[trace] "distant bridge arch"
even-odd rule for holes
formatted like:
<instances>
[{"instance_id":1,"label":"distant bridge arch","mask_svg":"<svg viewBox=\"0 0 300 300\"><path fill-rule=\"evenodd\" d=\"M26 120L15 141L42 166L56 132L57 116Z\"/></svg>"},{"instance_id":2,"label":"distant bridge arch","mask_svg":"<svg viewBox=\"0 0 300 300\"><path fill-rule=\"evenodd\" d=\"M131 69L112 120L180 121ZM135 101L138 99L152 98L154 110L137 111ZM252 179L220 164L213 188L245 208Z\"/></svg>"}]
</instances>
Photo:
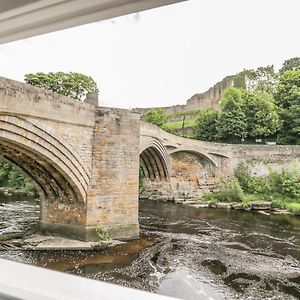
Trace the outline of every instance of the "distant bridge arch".
<instances>
[{"instance_id":1,"label":"distant bridge arch","mask_svg":"<svg viewBox=\"0 0 300 300\"><path fill-rule=\"evenodd\" d=\"M214 167L217 168L217 163L214 159L210 157L210 155L201 151L199 151L192 149L187 148L185 149L176 149L169 151L170 156L177 153L191 153L196 155L204 159Z\"/></svg>"},{"instance_id":2,"label":"distant bridge arch","mask_svg":"<svg viewBox=\"0 0 300 300\"><path fill-rule=\"evenodd\" d=\"M140 164L143 170L146 179L153 181L163 180L168 181L170 177L171 164L169 155L167 151L163 145L159 140L154 138L149 137L141 140L140 149Z\"/></svg>"}]
</instances>

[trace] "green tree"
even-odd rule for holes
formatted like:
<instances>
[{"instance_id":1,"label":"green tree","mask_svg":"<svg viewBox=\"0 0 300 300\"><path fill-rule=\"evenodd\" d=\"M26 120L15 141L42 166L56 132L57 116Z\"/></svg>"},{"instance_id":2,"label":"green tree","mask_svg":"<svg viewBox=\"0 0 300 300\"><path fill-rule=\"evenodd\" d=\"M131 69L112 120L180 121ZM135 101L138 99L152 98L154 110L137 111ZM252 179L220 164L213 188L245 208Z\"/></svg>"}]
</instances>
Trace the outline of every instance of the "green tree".
<instances>
[{"instance_id":1,"label":"green tree","mask_svg":"<svg viewBox=\"0 0 300 300\"><path fill-rule=\"evenodd\" d=\"M152 123L160 127L162 127L167 121L167 115L164 109L160 108L153 108L146 112L146 113L143 117L144 120L148 122Z\"/></svg>"},{"instance_id":2,"label":"green tree","mask_svg":"<svg viewBox=\"0 0 300 300\"><path fill-rule=\"evenodd\" d=\"M278 86L278 90L275 98L278 105L281 109L281 116L283 124L282 128L278 137L278 142L282 144L300 144L300 70L293 70L291 71L287 71L281 75L280 80Z\"/></svg>"},{"instance_id":3,"label":"green tree","mask_svg":"<svg viewBox=\"0 0 300 300\"><path fill-rule=\"evenodd\" d=\"M200 140L208 141L212 141L216 140L218 133L217 127L218 121L218 112L212 109L207 109L205 110L201 110L198 115L198 116L194 130L195 137Z\"/></svg>"},{"instance_id":4,"label":"green tree","mask_svg":"<svg viewBox=\"0 0 300 300\"><path fill-rule=\"evenodd\" d=\"M282 74L287 71L294 70L300 70L300 57L295 57L290 59L289 59L284 62L282 67L279 71L281 75Z\"/></svg>"},{"instance_id":5,"label":"green tree","mask_svg":"<svg viewBox=\"0 0 300 300\"><path fill-rule=\"evenodd\" d=\"M71 97L77 100L83 100L88 92L94 92L98 93L97 83L90 77L83 74L72 72L67 73L61 72L55 72L45 73L39 72L34 74L30 73L25 75L25 82L32 85L48 90L58 93L65 96Z\"/></svg>"},{"instance_id":6,"label":"green tree","mask_svg":"<svg viewBox=\"0 0 300 300\"><path fill-rule=\"evenodd\" d=\"M275 71L273 65L269 65L265 67L260 67L255 70L253 69L246 69L236 75L234 79L234 86L238 88L244 89L248 91L258 91L270 93L272 94L275 93L278 82L278 75Z\"/></svg>"},{"instance_id":7,"label":"green tree","mask_svg":"<svg viewBox=\"0 0 300 300\"><path fill-rule=\"evenodd\" d=\"M230 87L224 92L224 96L221 102L221 110L220 114L217 128L218 128L219 137L225 140L235 139L236 137L242 138L247 135L247 127L246 116L244 112L244 105L242 97L244 92L234 87Z\"/></svg>"},{"instance_id":8,"label":"green tree","mask_svg":"<svg viewBox=\"0 0 300 300\"><path fill-rule=\"evenodd\" d=\"M31 193L36 194L37 192L31 180L26 176L20 170L13 166L10 162L3 159L0 159L0 186L3 187L9 187L18 189L22 189L26 191Z\"/></svg>"},{"instance_id":9,"label":"green tree","mask_svg":"<svg viewBox=\"0 0 300 300\"><path fill-rule=\"evenodd\" d=\"M247 89L246 83L246 79L252 76L254 71L253 70L249 70L245 69L244 70L235 75L234 78L233 84L235 88L237 88L245 90Z\"/></svg>"},{"instance_id":10,"label":"green tree","mask_svg":"<svg viewBox=\"0 0 300 300\"><path fill-rule=\"evenodd\" d=\"M247 132L249 137L257 138L260 137L266 137L274 134L279 130L281 123L278 111L278 107L276 106L275 101L273 96L265 92L247 92L243 94L245 99L244 104L244 110L247 120Z\"/></svg>"}]
</instances>

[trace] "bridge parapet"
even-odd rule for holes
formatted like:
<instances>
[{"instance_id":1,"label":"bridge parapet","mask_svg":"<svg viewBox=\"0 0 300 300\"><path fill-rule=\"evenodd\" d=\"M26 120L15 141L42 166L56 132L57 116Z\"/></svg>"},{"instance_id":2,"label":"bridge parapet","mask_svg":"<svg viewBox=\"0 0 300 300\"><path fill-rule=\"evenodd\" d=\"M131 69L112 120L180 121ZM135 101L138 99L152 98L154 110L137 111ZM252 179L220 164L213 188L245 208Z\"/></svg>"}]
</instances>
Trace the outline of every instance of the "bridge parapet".
<instances>
[{"instance_id":1,"label":"bridge parapet","mask_svg":"<svg viewBox=\"0 0 300 300\"><path fill-rule=\"evenodd\" d=\"M86 126L93 126L94 124L95 106L88 103L78 101L43 89L19 82L2 77L0 77L0 111L6 113L32 117L56 121L56 122L67 123Z\"/></svg>"}]
</instances>

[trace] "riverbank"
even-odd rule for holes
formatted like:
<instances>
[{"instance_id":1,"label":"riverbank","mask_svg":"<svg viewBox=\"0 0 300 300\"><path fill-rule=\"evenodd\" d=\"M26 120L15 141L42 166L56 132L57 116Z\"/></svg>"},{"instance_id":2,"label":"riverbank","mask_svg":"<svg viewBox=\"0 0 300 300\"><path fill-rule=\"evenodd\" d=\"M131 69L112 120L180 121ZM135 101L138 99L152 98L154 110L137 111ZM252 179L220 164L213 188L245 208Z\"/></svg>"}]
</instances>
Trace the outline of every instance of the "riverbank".
<instances>
[{"instance_id":1,"label":"riverbank","mask_svg":"<svg viewBox=\"0 0 300 300\"><path fill-rule=\"evenodd\" d=\"M296 211L295 212L291 211L283 204L279 204L275 202L269 201L262 201L258 200L239 202L241 203L235 202L228 202L216 201L208 199L204 197L199 199L184 199L174 200L174 203L178 204L187 205L198 208L208 208L227 209L242 210L247 211L251 211L266 215L275 214L284 214L291 215L300 216L300 212ZM293 204L295 203L290 203Z\"/></svg>"},{"instance_id":2,"label":"riverbank","mask_svg":"<svg viewBox=\"0 0 300 300\"><path fill-rule=\"evenodd\" d=\"M226 201L219 198L219 194L211 192L200 197L176 198L168 197L160 196L162 197L148 198L143 197L139 200L166 202L177 204L187 205L198 208L208 208L229 209L249 211L257 212L263 214L284 214L291 215L300 216L300 203L295 202L291 199L287 198L285 199L279 196L275 197L266 197L266 195L255 195L247 194L243 197L241 201L237 202L233 201Z\"/></svg>"},{"instance_id":3,"label":"riverbank","mask_svg":"<svg viewBox=\"0 0 300 300\"><path fill-rule=\"evenodd\" d=\"M20 197L29 197L31 198L37 196L35 192L29 191L24 188L3 187L0 187L0 200L4 199L8 197L15 197L13 198Z\"/></svg>"}]
</instances>

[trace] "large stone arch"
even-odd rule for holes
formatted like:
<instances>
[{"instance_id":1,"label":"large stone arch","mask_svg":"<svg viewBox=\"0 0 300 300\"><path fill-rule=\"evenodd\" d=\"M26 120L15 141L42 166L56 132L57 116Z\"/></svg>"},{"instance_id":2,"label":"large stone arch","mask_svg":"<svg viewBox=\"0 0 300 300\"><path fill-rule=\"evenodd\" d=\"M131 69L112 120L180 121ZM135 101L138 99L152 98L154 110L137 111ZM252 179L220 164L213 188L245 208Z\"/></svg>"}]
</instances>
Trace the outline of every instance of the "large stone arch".
<instances>
[{"instance_id":1,"label":"large stone arch","mask_svg":"<svg viewBox=\"0 0 300 300\"><path fill-rule=\"evenodd\" d=\"M60 141L44 130L20 117L5 115L0 115L0 153L7 159L19 167L33 179L43 192L46 198L54 200L59 199L66 202L86 202L87 187L90 179L90 171L84 168L80 158L68 143Z\"/></svg>"},{"instance_id":2,"label":"large stone arch","mask_svg":"<svg viewBox=\"0 0 300 300\"><path fill-rule=\"evenodd\" d=\"M144 172L146 179L153 181L161 181L159 180L169 181L170 176L171 164L169 155L167 151L163 145L158 139L152 138L148 138L143 140L142 140L140 148L140 164Z\"/></svg>"},{"instance_id":3,"label":"large stone arch","mask_svg":"<svg viewBox=\"0 0 300 300\"><path fill-rule=\"evenodd\" d=\"M86 219L86 208L87 190L91 175L89 170L85 168L78 153L66 141L62 141L36 125L20 117L2 114L0 117L0 154L6 159L11 162L32 178L38 189L41 199L40 225L42 230L57 233L57 228L64 224L68 224L68 226L76 226L84 224Z\"/></svg>"}]
</instances>

